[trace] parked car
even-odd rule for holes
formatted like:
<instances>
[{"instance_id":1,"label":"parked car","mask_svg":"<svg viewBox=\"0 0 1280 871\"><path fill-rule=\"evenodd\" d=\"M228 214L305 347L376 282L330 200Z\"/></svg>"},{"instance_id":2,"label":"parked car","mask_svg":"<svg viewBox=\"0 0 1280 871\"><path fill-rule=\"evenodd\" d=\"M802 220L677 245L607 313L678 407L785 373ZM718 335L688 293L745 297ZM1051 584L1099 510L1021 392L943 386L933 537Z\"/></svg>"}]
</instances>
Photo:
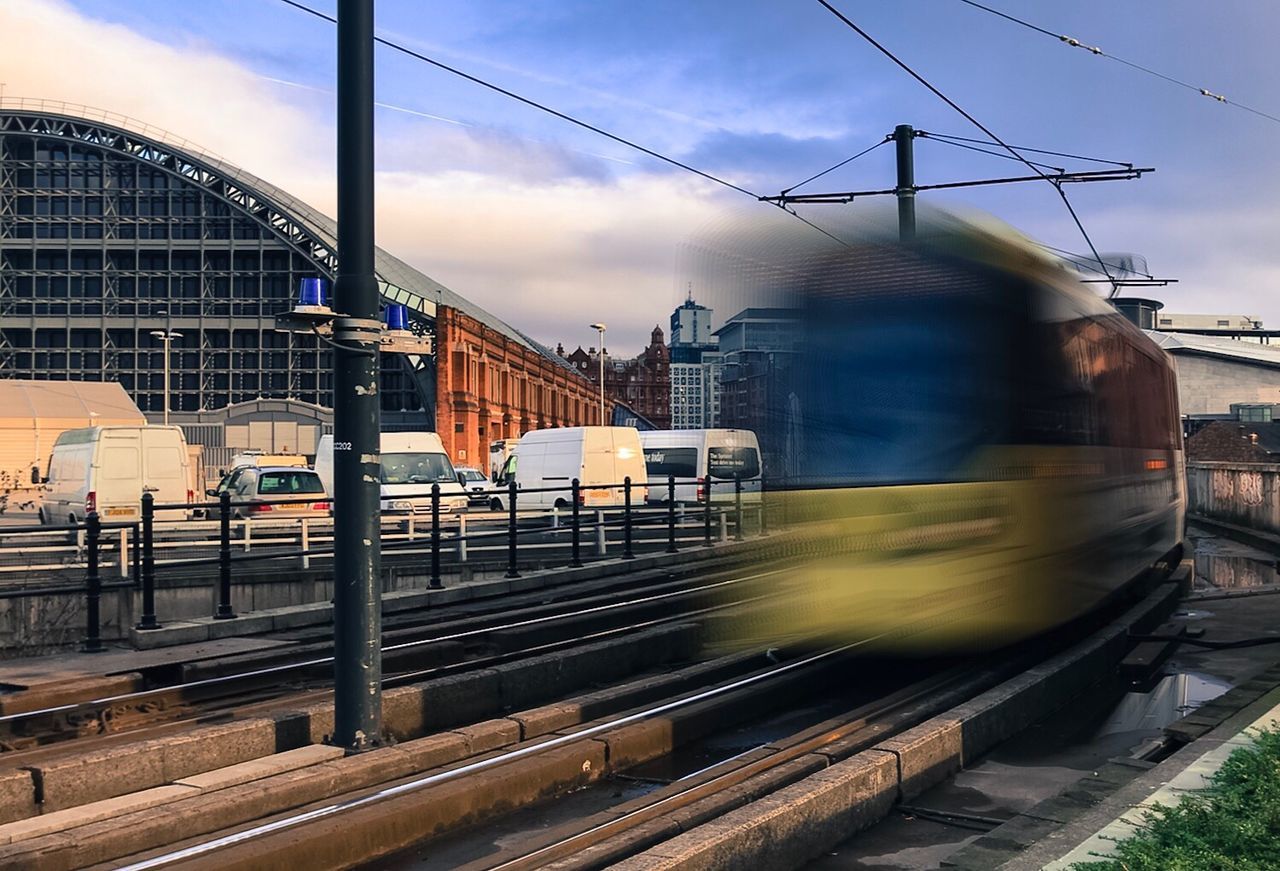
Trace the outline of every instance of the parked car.
<instances>
[{"instance_id":1,"label":"parked car","mask_svg":"<svg viewBox=\"0 0 1280 871\"><path fill-rule=\"evenodd\" d=\"M272 454L256 449L249 449L233 456L227 468L228 471L244 466L276 466L307 467L307 462L305 456L298 454Z\"/></svg>"},{"instance_id":2,"label":"parked car","mask_svg":"<svg viewBox=\"0 0 1280 871\"><path fill-rule=\"evenodd\" d=\"M232 503L250 503L232 506L230 513L233 519L275 517L328 516L331 506L326 490L318 474L313 470L291 466L244 466L230 472L217 487L206 491L207 496L217 499L225 491L229 492ZM210 518L221 518L220 508L209 509Z\"/></svg>"},{"instance_id":3,"label":"parked car","mask_svg":"<svg viewBox=\"0 0 1280 871\"><path fill-rule=\"evenodd\" d=\"M189 488L188 451L182 430L175 426L100 426L63 431L55 442L46 474L42 479L45 489L39 513L40 522L49 525L83 522L89 512L96 512L103 521L126 521L140 519L142 494L149 491L158 504L180 504L192 502L194 494ZM186 509L157 510L157 519L184 519L189 515Z\"/></svg>"},{"instance_id":4,"label":"parked car","mask_svg":"<svg viewBox=\"0 0 1280 871\"><path fill-rule=\"evenodd\" d=\"M639 433L644 452L647 471L650 502L665 503L669 500L669 475L676 479L675 499L679 503L703 502L706 497L706 482L710 480L712 501L731 500L735 498L734 478L741 475L744 500L759 500L761 461L757 436L749 430L725 429L647 431Z\"/></svg>"},{"instance_id":5,"label":"parked car","mask_svg":"<svg viewBox=\"0 0 1280 871\"><path fill-rule=\"evenodd\" d=\"M625 497L621 486L615 488L604 485L621 485L627 476L633 482L632 499L634 504L643 504L646 497L646 470L638 432L631 427L585 426L531 431L523 435L503 468L498 484L504 488L512 479L523 492L518 496L519 507L528 508L567 507L570 503L572 478L580 481L579 503L589 508L623 505ZM499 511L506 507L506 494L498 493L490 498L490 506Z\"/></svg>"},{"instance_id":6,"label":"parked car","mask_svg":"<svg viewBox=\"0 0 1280 871\"><path fill-rule=\"evenodd\" d=\"M468 498L446 453L439 435L432 432L398 432L380 434L381 475L381 513L386 514L431 514L431 486L438 483L441 489L441 512L461 512L467 508ZM315 468L329 493L333 493L333 474L334 436L326 435L321 437L317 450Z\"/></svg>"},{"instance_id":7,"label":"parked car","mask_svg":"<svg viewBox=\"0 0 1280 871\"><path fill-rule=\"evenodd\" d=\"M489 498L488 491L492 490L492 485L488 477L481 471L472 467L455 467L459 484L468 492L468 505L487 505Z\"/></svg>"}]
</instances>

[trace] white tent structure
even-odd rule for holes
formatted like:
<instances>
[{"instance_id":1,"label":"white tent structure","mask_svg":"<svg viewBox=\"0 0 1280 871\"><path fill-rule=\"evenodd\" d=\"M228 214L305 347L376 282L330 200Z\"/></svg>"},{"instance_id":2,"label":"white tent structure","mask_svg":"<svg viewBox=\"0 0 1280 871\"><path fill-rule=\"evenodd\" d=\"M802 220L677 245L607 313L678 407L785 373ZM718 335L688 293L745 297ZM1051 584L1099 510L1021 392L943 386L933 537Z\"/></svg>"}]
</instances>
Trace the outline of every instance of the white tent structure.
<instances>
[{"instance_id":1,"label":"white tent structure","mask_svg":"<svg viewBox=\"0 0 1280 871\"><path fill-rule=\"evenodd\" d=\"M145 417L119 383L111 382L66 381L0 379L0 492L10 493L32 489L32 469L45 473L54 442L66 430L92 426L117 425L147 425Z\"/></svg>"}]
</instances>

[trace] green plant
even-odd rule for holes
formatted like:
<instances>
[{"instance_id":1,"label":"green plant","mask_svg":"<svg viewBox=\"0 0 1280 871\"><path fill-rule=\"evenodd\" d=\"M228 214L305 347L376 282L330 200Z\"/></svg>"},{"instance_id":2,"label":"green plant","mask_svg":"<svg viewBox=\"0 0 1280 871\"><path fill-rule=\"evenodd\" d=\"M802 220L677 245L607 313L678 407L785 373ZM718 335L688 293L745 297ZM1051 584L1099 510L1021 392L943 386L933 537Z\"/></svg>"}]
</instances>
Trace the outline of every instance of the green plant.
<instances>
[{"instance_id":1,"label":"green plant","mask_svg":"<svg viewBox=\"0 0 1280 871\"><path fill-rule=\"evenodd\" d=\"M1208 787L1185 796L1176 807L1158 806L1144 813L1141 827L1135 835L1116 844L1115 857L1073 864L1073 871L1267 871L1280 868L1280 732L1268 729L1258 732L1252 746L1235 750L1216 773Z\"/></svg>"}]
</instances>

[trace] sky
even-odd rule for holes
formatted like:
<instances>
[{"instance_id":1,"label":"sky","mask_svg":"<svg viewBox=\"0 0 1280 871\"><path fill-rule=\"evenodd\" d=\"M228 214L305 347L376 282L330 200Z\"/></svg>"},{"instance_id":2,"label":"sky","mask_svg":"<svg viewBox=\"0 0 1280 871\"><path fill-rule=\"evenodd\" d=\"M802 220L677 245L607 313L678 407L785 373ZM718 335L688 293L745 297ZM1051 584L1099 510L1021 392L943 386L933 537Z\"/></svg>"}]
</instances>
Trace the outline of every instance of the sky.
<instances>
[{"instance_id":1,"label":"sky","mask_svg":"<svg viewBox=\"0 0 1280 871\"><path fill-rule=\"evenodd\" d=\"M812 0L378 0L378 34L761 194L775 193L879 141L900 122L935 133L979 137L983 134ZM777 210L382 47L377 53L377 244L547 344L592 345L591 322L606 321L612 354L635 354L687 293L681 246L727 218L768 220ZM1008 143L1131 162L1157 170L1139 180L1072 186L1066 190L1099 251L1142 254L1153 273L1179 283L1130 293L1161 297L1170 311L1250 314L1280 328L1280 123L1241 111L950 0L839 0L842 11ZM335 30L332 25L276 0L0 0L0 79L4 96L63 100L115 112L177 135L271 182L331 215L335 212L334 139ZM1280 68L1273 61L1280 6L1248 0L1138 2L1134 0L989 0L991 5L1119 56L1280 117ZM1088 249L1053 188L1038 183L920 194L923 203L988 211L1046 244L1077 252ZM1022 174L1017 163L917 139L918 184ZM888 145L802 189L811 191L891 188L895 171ZM816 222L855 206L802 206L801 213ZM334 0L309 0L319 11L334 13Z\"/></svg>"}]
</instances>

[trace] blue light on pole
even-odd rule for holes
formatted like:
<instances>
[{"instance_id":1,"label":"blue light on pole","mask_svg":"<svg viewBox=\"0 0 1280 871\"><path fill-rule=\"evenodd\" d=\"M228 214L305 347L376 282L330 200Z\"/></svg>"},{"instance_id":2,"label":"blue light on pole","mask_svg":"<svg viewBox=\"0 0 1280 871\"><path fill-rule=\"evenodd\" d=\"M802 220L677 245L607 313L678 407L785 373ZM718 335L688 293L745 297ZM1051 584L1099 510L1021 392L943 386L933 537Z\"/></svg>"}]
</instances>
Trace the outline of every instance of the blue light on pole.
<instances>
[{"instance_id":1,"label":"blue light on pole","mask_svg":"<svg viewBox=\"0 0 1280 871\"><path fill-rule=\"evenodd\" d=\"M384 310L384 319L387 330L397 332L405 332L409 331L409 316L407 306L400 304L387 304Z\"/></svg>"},{"instance_id":2,"label":"blue light on pole","mask_svg":"<svg viewBox=\"0 0 1280 871\"><path fill-rule=\"evenodd\" d=\"M327 280L320 278L301 278L299 286L298 300L296 310L303 311L314 311L329 308L326 304L327 290Z\"/></svg>"}]
</instances>

